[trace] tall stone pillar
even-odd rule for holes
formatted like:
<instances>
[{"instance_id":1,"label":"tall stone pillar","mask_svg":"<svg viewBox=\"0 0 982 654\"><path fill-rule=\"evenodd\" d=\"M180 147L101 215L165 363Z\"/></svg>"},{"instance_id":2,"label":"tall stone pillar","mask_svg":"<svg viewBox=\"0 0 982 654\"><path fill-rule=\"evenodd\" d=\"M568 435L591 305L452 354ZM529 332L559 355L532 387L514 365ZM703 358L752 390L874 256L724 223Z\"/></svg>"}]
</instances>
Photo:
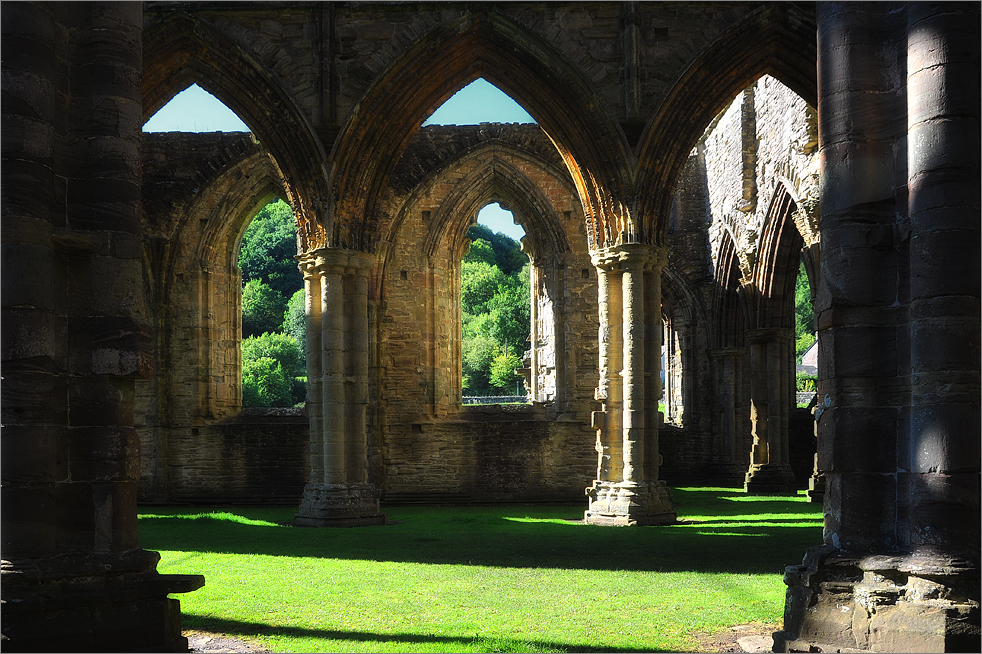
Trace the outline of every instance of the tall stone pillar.
<instances>
[{"instance_id":1,"label":"tall stone pillar","mask_svg":"<svg viewBox=\"0 0 982 654\"><path fill-rule=\"evenodd\" d=\"M720 485L738 485L744 481L747 470L745 455L745 447L741 442L741 438L745 437L744 390L744 362L745 348L731 347L720 347L708 350L708 354L713 367L714 380L713 413L713 437L712 466L714 476Z\"/></svg>"},{"instance_id":2,"label":"tall stone pillar","mask_svg":"<svg viewBox=\"0 0 982 654\"><path fill-rule=\"evenodd\" d=\"M822 281L817 300L819 335L828 370L820 368L818 433L819 466L826 476L824 545L809 549L801 566L788 567L784 630L775 634L775 651L842 648L896 652L980 651L979 528L979 250L980 246L979 137L979 7L977 3L819 4L819 106L822 159Z\"/></svg>"},{"instance_id":3,"label":"tall stone pillar","mask_svg":"<svg viewBox=\"0 0 982 654\"><path fill-rule=\"evenodd\" d=\"M794 334L789 328L748 330L746 337L750 354L751 394L751 419L753 431L753 443L750 466L745 477L744 488L747 493L776 494L788 494L796 492L795 478L789 463L789 413L794 404L794 384L792 347Z\"/></svg>"},{"instance_id":4,"label":"tall stone pillar","mask_svg":"<svg viewBox=\"0 0 982 654\"><path fill-rule=\"evenodd\" d=\"M2 449L2 630L4 651L179 651L188 647L181 633L179 602L167 595L194 590L205 583L200 575L160 575L156 570L159 554L140 549L136 516L137 483L140 470L140 442L134 428L134 380L149 377L153 367L150 329L143 296L142 231L140 220L141 148L142 7L140 3L20 3L2 7L3 108L2 357L3 366Z\"/></svg>"},{"instance_id":5,"label":"tall stone pillar","mask_svg":"<svg viewBox=\"0 0 982 654\"><path fill-rule=\"evenodd\" d=\"M675 522L676 516L668 487L656 477L660 458L657 448L658 424L652 417L656 414L660 384L653 380L659 378L660 356L660 337L653 333L651 322L660 330L660 277L666 259L664 251L643 244L625 244L604 250L592 257L598 269L600 308L600 382L596 396L605 403L602 411L594 414L594 426L598 432L598 477L587 491L589 504L584 520L591 524L615 526L665 524Z\"/></svg>"},{"instance_id":6,"label":"tall stone pillar","mask_svg":"<svg viewBox=\"0 0 982 654\"><path fill-rule=\"evenodd\" d=\"M370 328L368 294L368 275L374 263L374 257L367 253L322 247L298 257L304 275L308 306L307 317L307 362L308 384L307 411L310 418L310 474L295 521L295 525L318 527L331 526L342 527L384 524L386 518L379 510L379 490L368 482L367 419L368 401Z\"/></svg>"}]
</instances>

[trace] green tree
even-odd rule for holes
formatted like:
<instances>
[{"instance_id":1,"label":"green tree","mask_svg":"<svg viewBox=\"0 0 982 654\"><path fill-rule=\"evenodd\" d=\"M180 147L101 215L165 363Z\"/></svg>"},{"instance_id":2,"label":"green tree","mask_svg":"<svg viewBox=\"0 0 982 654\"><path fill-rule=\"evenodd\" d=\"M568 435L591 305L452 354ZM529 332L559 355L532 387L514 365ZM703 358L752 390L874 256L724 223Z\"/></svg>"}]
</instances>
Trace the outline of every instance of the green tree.
<instances>
[{"instance_id":1,"label":"green tree","mask_svg":"<svg viewBox=\"0 0 982 654\"><path fill-rule=\"evenodd\" d=\"M259 280L254 279L247 282L243 290L242 299L242 330L244 336L252 336L277 330L283 323L286 301L282 294Z\"/></svg>"},{"instance_id":2,"label":"green tree","mask_svg":"<svg viewBox=\"0 0 982 654\"><path fill-rule=\"evenodd\" d=\"M463 258L463 262L467 263L482 262L494 266L498 265L496 255L489 241L481 238L472 242L468 251Z\"/></svg>"},{"instance_id":3,"label":"green tree","mask_svg":"<svg viewBox=\"0 0 982 654\"><path fill-rule=\"evenodd\" d=\"M490 337L481 334L465 339L462 345L462 365L464 393L470 395L484 395L490 392L490 378L492 362L499 352L497 345Z\"/></svg>"},{"instance_id":4,"label":"green tree","mask_svg":"<svg viewBox=\"0 0 982 654\"><path fill-rule=\"evenodd\" d=\"M243 407L281 407L293 405L292 384L279 362L269 357L260 357L259 359L243 362L242 370L243 374Z\"/></svg>"},{"instance_id":5,"label":"green tree","mask_svg":"<svg viewBox=\"0 0 982 654\"><path fill-rule=\"evenodd\" d=\"M494 264L506 275L519 271L528 261L528 257L522 252L520 243L500 232L494 234L486 225L476 224L470 227L467 234L472 243L483 240L489 243L495 254Z\"/></svg>"},{"instance_id":6,"label":"green tree","mask_svg":"<svg viewBox=\"0 0 982 654\"><path fill-rule=\"evenodd\" d=\"M795 288L795 343L797 363L801 364L802 356L815 341L815 319L810 286L806 270L803 263L799 267Z\"/></svg>"},{"instance_id":7,"label":"green tree","mask_svg":"<svg viewBox=\"0 0 982 654\"><path fill-rule=\"evenodd\" d=\"M243 406L291 406L304 401L306 385L305 356L299 343L290 335L278 333L265 333L260 336L248 337L242 341L243 383ZM259 397L279 397L279 386L278 374L270 370L266 363L261 366L257 363L265 358L274 362L286 381L288 397L285 404L247 404L246 387L263 390ZM266 401L249 399L249 401Z\"/></svg>"},{"instance_id":8,"label":"green tree","mask_svg":"<svg viewBox=\"0 0 982 654\"><path fill-rule=\"evenodd\" d=\"M502 353L495 357L490 366L490 382L493 387L505 393L515 392L516 382L522 381L522 377L513 371L522 366L522 362L520 358L514 354L506 354Z\"/></svg>"},{"instance_id":9,"label":"green tree","mask_svg":"<svg viewBox=\"0 0 982 654\"><path fill-rule=\"evenodd\" d=\"M521 270L508 276L499 286L495 294L487 303L491 329L490 334L501 346L511 352L520 353L525 351L529 339L531 315L530 304L529 266L527 263Z\"/></svg>"},{"instance_id":10,"label":"green tree","mask_svg":"<svg viewBox=\"0 0 982 654\"><path fill-rule=\"evenodd\" d=\"M306 323L305 293L304 289L300 289L288 300L281 331L291 336L297 341L301 348L305 353Z\"/></svg>"},{"instance_id":11,"label":"green tree","mask_svg":"<svg viewBox=\"0 0 982 654\"><path fill-rule=\"evenodd\" d=\"M242 341L242 353L243 361L254 361L260 358L270 358L280 363L287 375L292 377L305 375L304 355L296 339L289 335L280 333L265 333L259 336L249 337Z\"/></svg>"},{"instance_id":12,"label":"green tree","mask_svg":"<svg viewBox=\"0 0 982 654\"><path fill-rule=\"evenodd\" d=\"M261 280L286 297L290 297L299 289L303 287L303 280L295 259L297 252L296 224L290 206L281 199L267 205L259 211L244 233L240 250L238 264L242 274L243 281Z\"/></svg>"},{"instance_id":13,"label":"green tree","mask_svg":"<svg viewBox=\"0 0 982 654\"><path fill-rule=\"evenodd\" d=\"M489 312L488 303L498 291L499 286L505 282L505 276L498 267L483 261L468 262L464 261L462 265L461 274L461 304L463 311L475 315Z\"/></svg>"}]
</instances>

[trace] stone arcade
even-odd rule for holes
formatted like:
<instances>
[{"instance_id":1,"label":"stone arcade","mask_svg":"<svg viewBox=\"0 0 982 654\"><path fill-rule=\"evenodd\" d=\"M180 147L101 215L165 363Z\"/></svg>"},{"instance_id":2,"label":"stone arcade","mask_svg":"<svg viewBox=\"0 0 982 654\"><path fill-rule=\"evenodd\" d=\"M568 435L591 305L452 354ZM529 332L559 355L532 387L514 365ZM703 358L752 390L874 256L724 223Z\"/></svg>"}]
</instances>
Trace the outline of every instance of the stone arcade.
<instances>
[{"instance_id":1,"label":"stone arcade","mask_svg":"<svg viewBox=\"0 0 982 654\"><path fill-rule=\"evenodd\" d=\"M3 3L2 636L5 651L180 651L179 594L201 587L202 577L157 574L157 554L139 548L136 501L297 501L300 526L382 523L379 497L505 500L583 500L587 521L603 525L652 525L676 520L668 483L743 485L747 492L785 492L805 484L824 491L825 536L788 573L784 628L775 635L775 650L970 651L979 650L980 278L979 4L973 3L209 3ZM531 406L461 407L459 267L476 211L492 200L508 206L523 225L532 271ZM307 414L241 410L239 240L254 213L274 196L287 200L297 217L299 262L307 288ZM507 92L535 116L539 126L419 127L425 117L462 86L481 76ZM253 134L142 134L140 125L191 82L215 94L248 124ZM820 342L817 422L795 410L792 301L799 261L812 281Z\"/></svg>"}]
</instances>

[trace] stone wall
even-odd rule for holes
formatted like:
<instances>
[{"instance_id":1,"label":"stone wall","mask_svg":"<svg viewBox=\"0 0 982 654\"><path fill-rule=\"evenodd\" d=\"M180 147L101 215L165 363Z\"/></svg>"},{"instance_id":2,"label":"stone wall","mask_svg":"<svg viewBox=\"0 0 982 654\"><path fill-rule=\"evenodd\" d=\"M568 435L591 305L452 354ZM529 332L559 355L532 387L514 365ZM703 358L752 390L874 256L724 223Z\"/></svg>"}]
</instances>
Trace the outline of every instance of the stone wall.
<instances>
[{"instance_id":1,"label":"stone wall","mask_svg":"<svg viewBox=\"0 0 982 654\"><path fill-rule=\"evenodd\" d=\"M470 127L426 127L416 135L396 169L390 200L392 225L379 284L378 322L379 362L376 381L378 439L372 458L380 487L391 493L465 493L476 499L580 498L597 465L588 413L597 407L592 398L596 367L596 275L590 262L580 209L567 173L539 127L490 124ZM460 260L467 248L465 233L482 207L495 200L510 208L527 233L521 242L532 263L533 353L532 407L461 407Z\"/></svg>"},{"instance_id":2,"label":"stone wall","mask_svg":"<svg viewBox=\"0 0 982 654\"><path fill-rule=\"evenodd\" d=\"M234 416L209 425L182 430L171 430L166 441L173 457L169 459L168 492L155 494L169 502L205 504L249 503L294 505L299 502L309 469L308 451L309 435L307 420L301 409L245 409Z\"/></svg>"}]
</instances>

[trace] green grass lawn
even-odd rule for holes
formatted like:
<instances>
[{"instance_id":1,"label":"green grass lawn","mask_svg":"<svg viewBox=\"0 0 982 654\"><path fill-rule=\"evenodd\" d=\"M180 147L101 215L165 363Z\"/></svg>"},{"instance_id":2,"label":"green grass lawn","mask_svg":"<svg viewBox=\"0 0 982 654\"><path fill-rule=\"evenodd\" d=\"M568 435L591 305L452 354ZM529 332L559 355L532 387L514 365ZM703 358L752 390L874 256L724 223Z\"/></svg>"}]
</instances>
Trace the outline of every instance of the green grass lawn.
<instances>
[{"instance_id":1,"label":"green grass lawn","mask_svg":"<svg viewBox=\"0 0 982 654\"><path fill-rule=\"evenodd\" d=\"M141 545L161 552L160 573L204 573L207 585L194 593L180 595L185 628L229 634L258 642L277 652L391 652L694 651L700 637L740 623L779 623L784 609L783 567L800 563L806 548L821 542L821 506L805 502L804 496L747 496L734 488L673 488L680 523L669 527L609 528L578 524L584 507L520 507L388 508L389 525L349 529L314 529L289 527L295 508L143 509L140 516Z\"/></svg>"}]
</instances>

